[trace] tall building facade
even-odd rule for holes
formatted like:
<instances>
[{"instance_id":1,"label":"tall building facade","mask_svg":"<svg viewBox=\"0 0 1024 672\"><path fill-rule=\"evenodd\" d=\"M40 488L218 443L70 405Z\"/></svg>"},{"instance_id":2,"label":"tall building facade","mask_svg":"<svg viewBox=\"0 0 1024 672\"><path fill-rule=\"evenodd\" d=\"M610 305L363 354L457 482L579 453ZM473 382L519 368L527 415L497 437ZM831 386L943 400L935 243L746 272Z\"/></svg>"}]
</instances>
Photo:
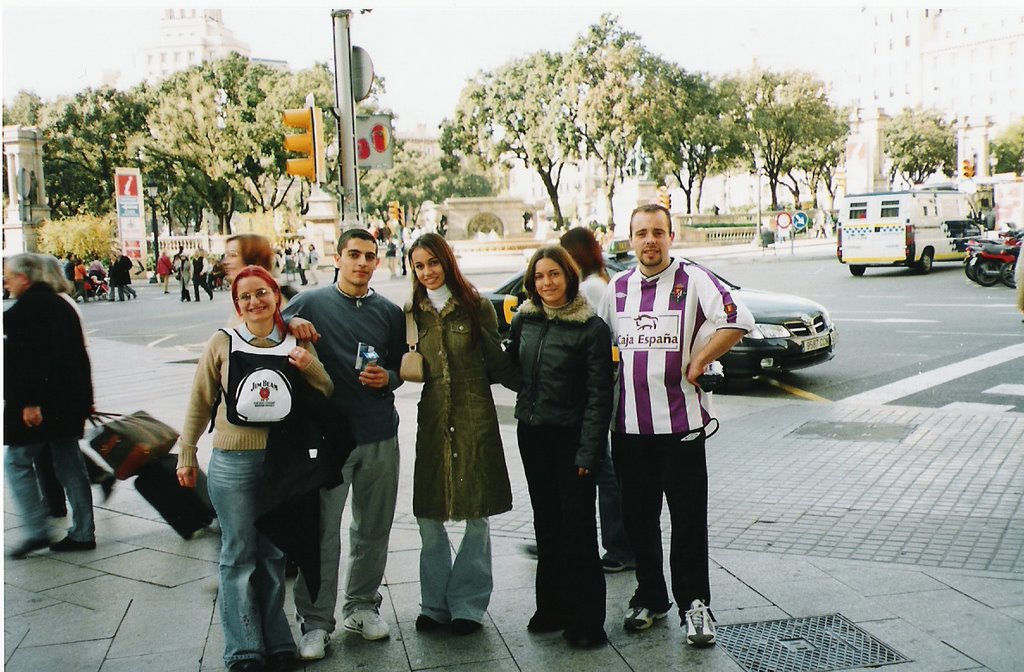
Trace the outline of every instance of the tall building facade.
<instances>
[{"instance_id":1,"label":"tall building facade","mask_svg":"<svg viewBox=\"0 0 1024 672\"><path fill-rule=\"evenodd\" d=\"M862 12L863 57L855 73L852 128L846 156L847 188L850 192L887 188L888 170L880 147L886 122L905 108L933 109L956 126L958 145L957 166L964 160L972 160L980 177L989 174L989 145L994 135L1010 124L1024 117L1024 80L1018 67L1024 52L1024 10L1019 8L967 7L948 9L893 7L871 7Z\"/></svg>"},{"instance_id":2,"label":"tall building facade","mask_svg":"<svg viewBox=\"0 0 1024 672\"><path fill-rule=\"evenodd\" d=\"M221 10L190 8L165 9L159 25L157 37L152 45L144 49L141 54L141 67L144 79L151 84L157 82L174 72L179 71L206 61L219 60L234 51L248 58L252 56L249 47L235 38L231 30L224 25Z\"/></svg>"}]
</instances>

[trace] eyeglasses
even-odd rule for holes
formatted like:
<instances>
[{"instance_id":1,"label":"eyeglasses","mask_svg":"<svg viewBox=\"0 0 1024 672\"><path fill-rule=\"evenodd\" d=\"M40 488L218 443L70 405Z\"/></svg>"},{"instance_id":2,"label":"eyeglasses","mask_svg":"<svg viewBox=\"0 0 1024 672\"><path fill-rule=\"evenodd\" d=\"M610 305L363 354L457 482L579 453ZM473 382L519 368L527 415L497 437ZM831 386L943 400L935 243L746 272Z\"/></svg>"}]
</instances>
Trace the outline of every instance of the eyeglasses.
<instances>
[{"instance_id":1,"label":"eyeglasses","mask_svg":"<svg viewBox=\"0 0 1024 672\"><path fill-rule=\"evenodd\" d=\"M248 303L252 298L263 299L271 294L272 290L265 288L261 288L252 293L242 293L237 296L238 301L242 303Z\"/></svg>"}]
</instances>

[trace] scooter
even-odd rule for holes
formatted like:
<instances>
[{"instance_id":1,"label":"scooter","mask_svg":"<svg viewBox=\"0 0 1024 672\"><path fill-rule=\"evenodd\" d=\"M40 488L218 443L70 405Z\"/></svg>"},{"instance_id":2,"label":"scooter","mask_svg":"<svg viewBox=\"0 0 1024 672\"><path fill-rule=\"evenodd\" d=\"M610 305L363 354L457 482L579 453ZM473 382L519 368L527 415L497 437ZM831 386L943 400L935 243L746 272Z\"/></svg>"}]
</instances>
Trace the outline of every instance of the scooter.
<instances>
[{"instance_id":1,"label":"scooter","mask_svg":"<svg viewBox=\"0 0 1024 672\"><path fill-rule=\"evenodd\" d=\"M965 274L980 285L990 287L1001 281L1009 287L1015 287L1013 275L1021 243L1021 235L1019 231L1005 236L1006 244L998 244L984 243L977 247L969 245L969 258L965 264Z\"/></svg>"},{"instance_id":2,"label":"scooter","mask_svg":"<svg viewBox=\"0 0 1024 672\"><path fill-rule=\"evenodd\" d=\"M1007 237L1007 245L983 245L975 256L977 260L974 270L976 282L983 287L990 287L1000 281L1008 287L1017 287L1014 283L1014 266L1017 262L1021 242L1019 236Z\"/></svg>"}]
</instances>

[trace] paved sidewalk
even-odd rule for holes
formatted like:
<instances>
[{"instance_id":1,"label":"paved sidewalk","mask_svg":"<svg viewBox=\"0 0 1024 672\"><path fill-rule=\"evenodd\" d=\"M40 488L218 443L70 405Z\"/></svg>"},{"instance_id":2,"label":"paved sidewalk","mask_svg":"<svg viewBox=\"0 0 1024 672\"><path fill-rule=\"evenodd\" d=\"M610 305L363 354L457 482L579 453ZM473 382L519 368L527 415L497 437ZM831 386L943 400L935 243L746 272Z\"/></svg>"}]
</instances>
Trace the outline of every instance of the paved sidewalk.
<instances>
[{"instance_id":1,"label":"paved sidewalk","mask_svg":"<svg viewBox=\"0 0 1024 672\"><path fill-rule=\"evenodd\" d=\"M895 406L874 407L724 396L717 400L723 429L709 441L712 589L719 626L840 614L908 660L885 669L927 672L1024 669L1024 414L994 416ZM9 671L187 671L221 669L222 635L215 606L218 538L214 528L187 542L177 537L127 481L105 502L96 502L98 549L77 554L40 553L20 561L4 560L5 669ZM620 622L635 580L630 572L607 576L609 646L595 651L572 651L558 635L531 636L524 627L533 610L533 562L522 550L532 535L531 512L516 444L511 392L495 389L514 494L515 510L493 519L495 591L483 632L467 637L416 633L418 537L410 507L417 385L406 385L398 391L403 459L399 504L386 574L382 614L392 627L391 640L369 643L354 635L338 632L325 660L307 665L307 670L583 670L744 669L721 644L703 652L686 647L676 613L644 634L626 635ZM91 347L100 410L126 412L143 409L179 427L195 364L178 351L93 339ZM793 660L808 662L823 645L790 636L780 646ZM4 521L7 549L21 538L20 521L6 503ZM847 633L831 638L834 645L848 648L858 638ZM202 461L209 460L208 444L199 448ZM756 635L747 648L765 645ZM55 522L55 537L66 521Z\"/></svg>"}]
</instances>

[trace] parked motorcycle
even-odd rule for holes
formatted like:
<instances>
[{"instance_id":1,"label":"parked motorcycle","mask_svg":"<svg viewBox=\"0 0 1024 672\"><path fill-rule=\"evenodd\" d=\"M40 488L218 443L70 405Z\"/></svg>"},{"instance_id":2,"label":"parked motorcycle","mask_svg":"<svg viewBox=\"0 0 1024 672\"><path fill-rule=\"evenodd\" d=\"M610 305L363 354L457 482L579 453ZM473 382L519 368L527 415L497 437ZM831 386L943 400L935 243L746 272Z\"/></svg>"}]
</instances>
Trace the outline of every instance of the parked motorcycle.
<instances>
[{"instance_id":1,"label":"parked motorcycle","mask_svg":"<svg viewBox=\"0 0 1024 672\"><path fill-rule=\"evenodd\" d=\"M1001 244L983 240L969 240L966 246L967 255L964 262L965 275L974 282L986 287L990 287L1001 281L1009 287L1015 287L1014 276L1014 269L1019 253L1023 232L1018 231L1001 234L1005 242Z\"/></svg>"}]
</instances>

